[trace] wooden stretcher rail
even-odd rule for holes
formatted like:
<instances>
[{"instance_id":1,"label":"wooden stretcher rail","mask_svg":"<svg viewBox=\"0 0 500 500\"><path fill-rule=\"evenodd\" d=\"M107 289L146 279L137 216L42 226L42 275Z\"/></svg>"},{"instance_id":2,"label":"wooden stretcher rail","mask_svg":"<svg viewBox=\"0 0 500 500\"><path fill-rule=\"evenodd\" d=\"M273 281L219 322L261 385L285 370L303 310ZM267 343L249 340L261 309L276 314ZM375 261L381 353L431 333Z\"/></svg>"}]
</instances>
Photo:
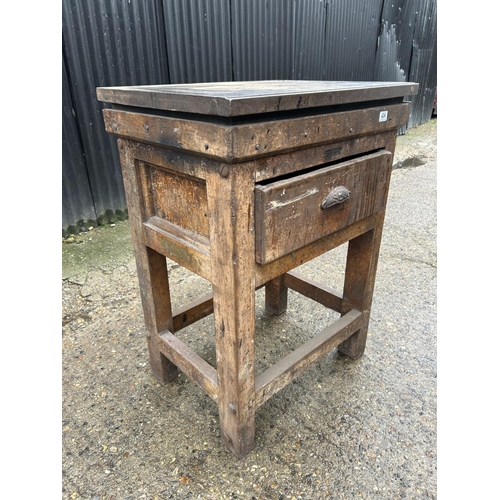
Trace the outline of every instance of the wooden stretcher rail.
<instances>
[{"instance_id":1,"label":"wooden stretcher rail","mask_svg":"<svg viewBox=\"0 0 500 500\"><path fill-rule=\"evenodd\" d=\"M143 238L145 244L191 271L210 281L211 281L210 244L208 239L155 216L153 216L143 223Z\"/></svg>"},{"instance_id":2,"label":"wooden stretcher rail","mask_svg":"<svg viewBox=\"0 0 500 500\"><path fill-rule=\"evenodd\" d=\"M214 401L218 401L218 384L217 371L202 358L171 333L169 330L162 332L159 336L159 351L163 354L182 370L189 378L203 389Z\"/></svg>"},{"instance_id":3,"label":"wooden stretcher rail","mask_svg":"<svg viewBox=\"0 0 500 500\"><path fill-rule=\"evenodd\" d=\"M285 286L337 312L341 312L342 297L338 292L318 282L311 280L300 274L294 271L290 271L284 275L284 282ZM193 324L198 321L213 313L213 293L209 293L175 310L173 316L174 333ZM262 284L256 287L256 291L261 288L266 284Z\"/></svg>"},{"instance_id":4,"label":"wooden stretcher rail","mask_svg":"<svg viewBox=\"0 0 500 500\"><path fill-rule=\"evenodd\" d=\"M174 333L213 313L213 294L210 293L176 310L173 315Z\"/></svg>"},{"instance_id":5,"label":"wooden stretcher rail","mask_svg":"<svg viewBox=\"0 0 500 500\"><path fill-rule=\"evenodd\" d=\"M213 313L213 293L210 293L190 303L175 310L173 316L174 333L206 317ZM266 285L265 284L256 287L256 291Z\"/></svg>"},{"instance_id":6,"label":"wooden stretcher rail","mask_svg":"<svg viewBox=\"0 0 500 500\"><path fill-rule=\"evenodd\" d=\"M358 330L363 325L364 319L363 313L353 308L352 310L304 344L259 375L256 379L256 407L260 406L277 392L286 386L315 362Z\"/></svg>"},{"instance_id":7,"label":"wooden stretcher rail","mask_svg":"<svg viewBox=\"0 0 500 500\"><path fill-rule=\"evenodd\" d=\"M294 271L290 271L284 275L284 285L289 288L315 301L328 308L329 308L341 313L341 308L343 297L338 293L332 289L305 277Z\"/></svg>"}]
</instances>

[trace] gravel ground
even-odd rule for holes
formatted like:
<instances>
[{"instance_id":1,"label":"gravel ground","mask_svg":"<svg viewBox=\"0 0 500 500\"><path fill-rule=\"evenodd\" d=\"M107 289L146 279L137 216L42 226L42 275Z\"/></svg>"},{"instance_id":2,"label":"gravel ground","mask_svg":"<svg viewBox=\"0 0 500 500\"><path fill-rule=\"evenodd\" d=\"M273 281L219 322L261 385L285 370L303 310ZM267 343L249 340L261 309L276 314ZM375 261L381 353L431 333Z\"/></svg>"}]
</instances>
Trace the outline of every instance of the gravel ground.
<instances>
[{"instance_id":1,"label":"gravel ground","mask_svg":"<svg viewBox=\"0 0 500 500\"><path fill-rule=\"evenodd\" d=\"M182 373L176 382L161 387L149 370L142 311L128 222L97 228L62 242L62 499L115 500L188 498L195 499L437 499L436 456L436 274L437 118L398 138L366 351L363 357L354 363L333 351L257 410L255 449L240 461L220 443L217 405ZM264 311L263 290L257 292L257 321L256 344L260 371L332 322L336 315L290 290L288 311L278 318ZM301 267L304 274L342 289L343 246ZM182 305L211 288L207 282L169 261L174 306ZM211 316L182 331L181 338L211 363L214 359Z\"/></svg>"}]
</instances>

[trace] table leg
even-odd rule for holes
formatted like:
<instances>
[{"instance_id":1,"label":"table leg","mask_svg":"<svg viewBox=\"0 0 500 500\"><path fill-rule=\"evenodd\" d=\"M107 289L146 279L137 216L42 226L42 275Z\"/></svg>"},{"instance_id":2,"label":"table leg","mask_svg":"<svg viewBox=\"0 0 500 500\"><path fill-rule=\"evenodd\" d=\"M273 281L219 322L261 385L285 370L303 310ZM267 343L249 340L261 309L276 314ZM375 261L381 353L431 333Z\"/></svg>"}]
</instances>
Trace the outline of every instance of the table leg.
<instances>
[{"instance_id":1,"label":"table leg","mask_svg":"<svg viewBox=\"0 0 500 500\"><path fill-rule=\"evenodd\" d=\"M365 321L363 327L356 332L338 346L338 351L356 360L363 355L365 349L371 304L373 295L378 257L381 241L384 212L380 212L375 228L349 241L348 248L341 314L345 314L353 308L357 309L365 313Z\"/></svg>"},{"instance_id":2,"label":"table leg","mask_svg":"<svg viewBox=\"0 0 500 500\"><path fill-rule=\"evenodd\" d=\"M178 378L178 368L159 351L156 339L160 332L167 330L173 333L173 322L166 260L164 256L151 249L146 247L144 252L136 251L137 260L141 259L141 252L145 254L147 269L145 270L143 265L137 267L147 331L147 339L151 368L156 378L163 384Z\"/></svg>"},{"instance_id":3,"label":"table leg","mask_svg":"<svg viewBox=\"0 0 500 500\"><path fill-rule=\"evenodd\" d=\"M271 280L265 287L265 305L267 310L275 315L279 315L285 312L287 308L287 302L288 288L284 284L284 274Z\"/></svg>"},{"instance_id":4,"label":"table leg","mask_svg":"<svg viewBox=\"0 0 500 500\"><path fill-rule=\"evenodd\" d=\"M164 384L178 377L178 368L157 349L157 338L159 333L167 329L173 332L173 324L166 258L162 255L142 244L142 222L145 216L145 208L142 204L138 186L140 186L136 164L127 146L128 142L120 139L118 143L122 168L123 179L129 214L130 225L139 281L141 297L144 314L151 368L156 378Z\"/></svg>"},{"instance_id":5,"label":"table leg","mask_svg":"<svg viewBox=\"0 0 500 500\"><path fill-rule=\"evenodd\" d=\"M239 458L243 457L253 448L255 431L255 377L254 373L255 279L254 265L255 259L255 250L253 220L253 192L254 182L252 169L239 165L225 177L216 172L207 175L207 190L209 211L213 296L217 364L219 413L221 437L227 448Z\"/></svg>"}]
</instances>

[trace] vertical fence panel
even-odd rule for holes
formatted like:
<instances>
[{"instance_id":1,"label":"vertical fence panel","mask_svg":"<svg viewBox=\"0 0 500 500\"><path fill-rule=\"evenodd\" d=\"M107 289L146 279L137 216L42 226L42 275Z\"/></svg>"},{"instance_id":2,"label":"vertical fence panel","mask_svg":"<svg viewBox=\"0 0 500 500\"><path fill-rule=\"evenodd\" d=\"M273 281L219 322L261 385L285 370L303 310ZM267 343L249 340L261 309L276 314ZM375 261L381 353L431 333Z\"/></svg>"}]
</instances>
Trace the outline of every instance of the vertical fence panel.
<instances>
[{"instance_id":1,"label":"vertical fence panel","mask_svg":"<svg viewBox=\"0 0 500 500\"><path fill-rule=\"evenodd\" d=\"M295 35L293 58L293 78L301 80L325 80L325 74L324 59L327 0L303 0L296 2L294 19L295 27L294 31Z\"/></svg>"},{"instance_id":2,"label":"vertical fence panel","mask_svg":"<svg viewBox=\"0 0 500 500\"><path fill-rule=\"evenodd\" d=\"M158 0L143 1L135 0L117 2L101 0L63 0L63 49L67 58L69 79L72 84L71 90L87 169L87 175L92 193L94 209L99 223L107 222L126 217L126 205L116 144L116 140L105 132L102 116L102 107L96 98L96 87L101 86L168 83L168 76L164 38L158 31ZM76 184L77 179L66 178L66 185Z\"/></svg>"},{"instance_id":3,"label":"vertical fence panel","mask_svg":"<svg viewBox=\"0 0 500 500\"><path fill-rule=\"evenodd\" d=\"M437 19L436 4L435 0L415 0L411 2L404 0L385 0L382 12L379 45L376 58L376 70L375 79L381 81L414 81L419 83L419 94L412 97L412 108L408 125L402 128L401 133L408 128L427 122L431 118L433 102L437 81L436 46L436 25Z\"/></svg>"},{"instance_id":4,"label":"vertical fence panel","mask_svg":"<svg viewBox=\"0 0 500 500\"><path fill-rule=\"evenodd\" d=\"M294 44L295 36L295 0L253 0L231 0L232 10L232 38L234 54L233 59L233 73L235 81L293 79Z\"/></svg>"},{"instance_id":5,"label":"vertical fence panel","mask_svg":"<svg viewBox=\"0 0 500 500\"><path fill-rule=\"evenodd\" d=\"M164 0L164 19L169 60L170 78L172 83L191 83L232 80L232 63L230 17L230 7L229 0Z\"/></svg>"},{"instance_id":6,"label":"vertical fence panel","mask_svg":"<svg viewBox=\"0 0 500 500\"><path fill-rule=\"evenodd\" d=\"M325 79L330 80L361 81L369 81L374 79L375 71L375 57L380 24L380 16L383 0L328 0L327 11L325 61Z\"/></svg>"},{"instance_id":7,"label":"vertical fence panel","mask_svg":"<svg viewBox=\"0 0 500 500\"><path fill-rule=\"evenodd\" d=\"M409 128L426 122L430 120L432 115L434 98L437 84L437 36L435 28L437 21L437 14L435 2L421 0L417 5L418 10L415 14L415 29L412 41L412 55L409 76L409 80L418 82L421 84L418 95L413 97L412 102L413 111L408 124Z\"/></svg>"},{"instance_id":8,"label":"vertical fence panel","mask_svg":"<svg viewBox=\"0 0 500 500\"><path fill-rule=\"evenodd\" d=\"M76 233L83 227L96 223L97 219L94 207L90 185L88 180L83 150L79 134L77 121L72 100L65 59L63 54L62 61L63 65L62 70L63 81L62 86L62 161L63 165L62 172L62 218L63 236L68 232Z\"/></svg>"}]
</instances>

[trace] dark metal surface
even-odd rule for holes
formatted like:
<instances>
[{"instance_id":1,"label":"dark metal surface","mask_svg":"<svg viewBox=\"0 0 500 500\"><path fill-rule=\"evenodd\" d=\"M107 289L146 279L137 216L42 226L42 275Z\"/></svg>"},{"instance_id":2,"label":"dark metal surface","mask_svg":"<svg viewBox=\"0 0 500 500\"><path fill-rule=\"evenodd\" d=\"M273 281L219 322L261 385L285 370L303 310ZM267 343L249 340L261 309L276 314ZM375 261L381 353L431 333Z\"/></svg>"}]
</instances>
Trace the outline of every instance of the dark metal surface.
<instances>
[{"instance_id":1,"label":"dark metal surface","mask_svg":"<svg viewBox=\"0 0 500 500\"><path fill-rule=\"evenodd\" d=\"M233 55L233 68L234 80L241 81L281 79L290 79L294 77L293 72L295 33L297 20L295 14L296 1L282 0L268 1L270 0L232 0L232 33Z\"/></svg>"},{"instance_id":2,"label":"dark metal surface","mask_svg":"<svg viewBox=\"0 0 500 500\"><path fill-rule=\"evenodd\" d=\"M380 14L383 0L352 0L346 1L328 0L325 33L325 79L334 80L374 80L377 44L380 28Z\"/></svg>"},{"instance_id":3,"label":"dark metal surface","mask_svg":"<svg viewBox=\"0 0 500 500\"><path fill-rule=\"evenodd\" d=\"M63 159L62 180L62 228L70 228L71 232L76 232L89 225L94 225L97 220L93 203L78 127L70 91L70 87L67 76L66 63L63 56L62 61L63 65L62 72L63 79L62 86L62 155Z\"/></svg>"},{"instance_id":4,"label":"dark metal surface","mask_svg":"<svg viewBox=\"0 0 500 500\"><path fill-rule=\"evenodd\" d=\"M412 104L412 110L407 128L429 121L432 115L432 104L437 83L437 17L436 2L427 0L415 0L411 2L404 0L385 0L382 12L379 46L376 59L376 80L405 81L412 80L420 83L419 93L411 98ZM406 130L405 126L402 131Z\"/></svg>"},{"instance_id":5,"label":"dark metal surface","mask_svg":"<svg viewBox=\"0 0 500 500\"><path fill-rule=\"evenodd\" d=\"M232 81L231 21L230 16L230 0L163 0L166 42L170 67L170 82L175 83L181 83L215 81Z\"/></svg>"},{"instance_id":6,"label":"dark metal surface","mask_svg":"<svg viewBox=\"0 0 500 500\"><path fill-rule=\"evenodd\" d=\"M261 80L255 81L152 86L119 87L97 88L98 99L110 103L164 110L222 116L237 116L279 111L283 111L396 98L417 94L418 84L410 82L401 83L393 82L348 82L326 81L284 80Z\"/></svg>"},{"instance_id":7,"label":"dark metal surface","mask_svg":"<svg viewBox=\"0 0 500 500\"><path fill-rule=\"evenodd\" d=\"M294 3L295 7L294 49L292 75L294 79L322 80L327 78L325 72L324 56L325 52L325 30L321 28L325 26L327 7L327 0L307 0Z\"/></svg>"},{"instance_id":8,"label":"dark metal surface","mask_svg":"<svg viewBox=\"0 0 500 500\"><path fill-rule=\"evenodd\" d=\"M110 2L103 0L62 0L63 48L67 62L67 73L81 145L81 154L85 159L86 175L90 192L84 194L74 186L82 186L79 175L75 175L81 164L74 164L73 156L63 150L63 161L67 190L63 202L65 206L86 205L80 214L73 213L72 218L84 219L91 210L99 222L109 222L126 217L126 204L116 143L105 131L102 116L102 105L96 100L95 87L101 85L133 85L151 83L168 83L165 46L159 33L158 14L161 8L160 2ZM70 213L65 211L62 219L71 226ZM83 197L77 203L69 192Z\"/></svg>"},{"instance_id":9,"label":"dark metal surface","mask_svg":"<svg viewBox=\"0 0 500 500\"><path fill-rule=\"evenodd\" d=\"M349 199L351 192L344 186L337 186L330 191L325 199L321 202L321 209L325 210L333 206L340 204Z\"/></svg>"}]
</instances>

